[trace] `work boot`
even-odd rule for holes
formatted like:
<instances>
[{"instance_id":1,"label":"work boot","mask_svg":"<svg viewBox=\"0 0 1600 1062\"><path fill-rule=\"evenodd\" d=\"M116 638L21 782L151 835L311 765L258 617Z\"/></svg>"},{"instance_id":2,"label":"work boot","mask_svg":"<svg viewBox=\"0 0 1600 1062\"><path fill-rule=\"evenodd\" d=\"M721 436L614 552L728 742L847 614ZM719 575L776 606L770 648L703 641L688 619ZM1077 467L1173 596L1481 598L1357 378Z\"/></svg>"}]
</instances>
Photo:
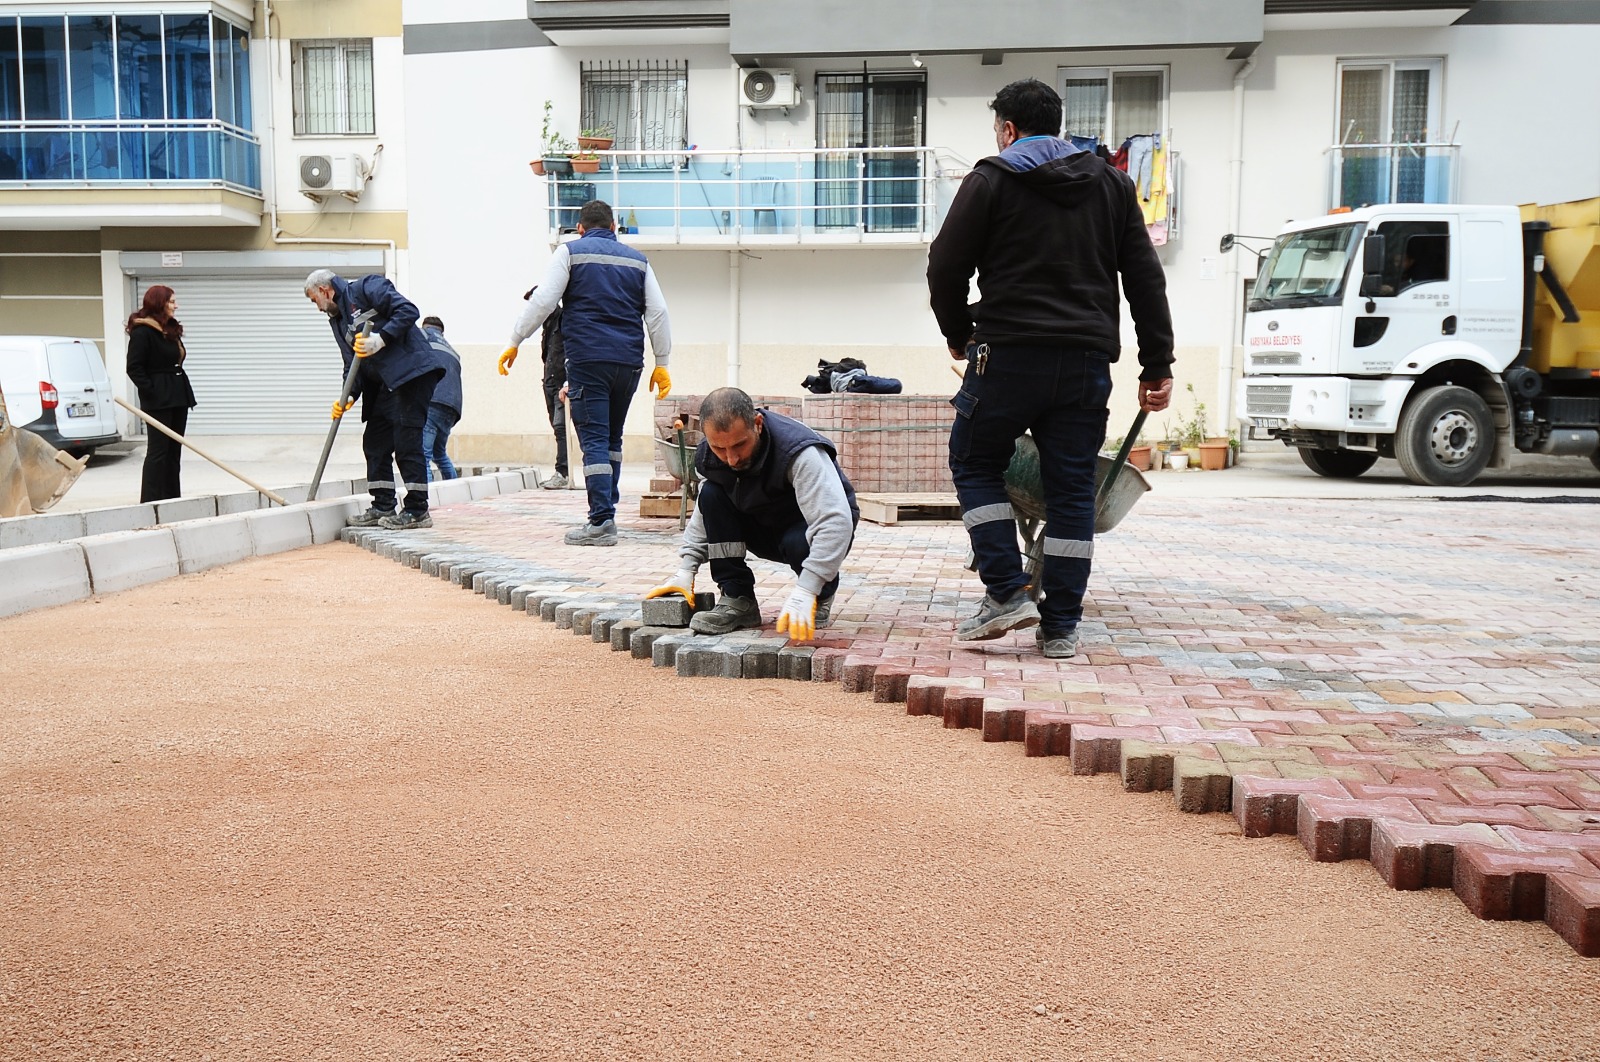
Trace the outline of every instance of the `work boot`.
<instances>
[{"instance_id":1,"label":"work boot","mask_svg":"<svg viewBox=\"0 0 1600 1062\"><path fill-rule=\"evenodd\" d=\"M819 599L815 610L814 625L818 630L827 626L831 617L831 613L834 597L830 596Z\"/></svg>"},{"instance_id":2,"label":"work boot","mask_svg":"<svg viewBox=\"0 0 1600 1062\"><path fill-rule=\"evenodd\" d=\"M690 628L697 633L713 635L727 634L737 630L758 628L763 624L757 601L752 597L735 597L723 593L714 609L707 611L696 612L690 620Z\"/></svg>"},{"instance_id":3,"label":"work boot","mask_svg":"<svg viewBox=\"0 0 1600 1062\"><path fill-rule=\"evenodd\" d=\"M379 523L380 527L387 530L406 530L430 528L434 525L430 513L426 511L418 513L403 510L400 514L385 517Z\"/></svg>"},{"instance_id":4,"label":"work boot","mask_svg":"<svg viewBox=\"0 0 1600 1062\"><path fill-rule=\"evenodd\" d=\"M999 602L986 594L975 616L958 624L955 636L956 640L971 641L992 640L1012 631L1037 626L1040 618L1037 607L1031 598L1028 587L1023 587L1015 592L1006 602Z\"/></svg>"},{"instance_id":5,"label":"work boot","mask_svg":"<svg viewBox=\"0 0 1600 1062\"><path fill-rule=\"evenodd\" d=\"M346 522L346 526L353 527L370 527L379 525L382 520L393 517L395 515L393 510L385 510L372 506L365 511L355 516L349 517Z\"/></svg>"},{"instance_id":6,"label":"work boot","mask_svg":"<svg viewBox=\"0 0 1600 1062\"><path fill-rule=\"evenodd\" d=\"M1075 657L1080 634L1076 628L1064 633L1048 633L1040 626L1035 629L1036 645L1045 657L1053 659L1063 659Z\"/></svg>"},{"instance_id":7,"label":"work boot","mask_svg":"<svg viewBox=\"0 0 1600 1062\"><path fill-rule=\"evenodd\" d=\"M616 546L618 538L614 520L608 520L600 524L587 523L566 533L564 540L567 544L583 546Z\"/></svg>"},{"instance_id":8,"label":"work boot","mask_svg":"<svg viewBox=\"0 0 1600 1062\"><path fill-rule=\"evenodd\" d=\"M570 485L570 479L564 474L557 472L541 484L542 489L551 490L560 490L567 489Z\"/></svg>"}]
</instances>

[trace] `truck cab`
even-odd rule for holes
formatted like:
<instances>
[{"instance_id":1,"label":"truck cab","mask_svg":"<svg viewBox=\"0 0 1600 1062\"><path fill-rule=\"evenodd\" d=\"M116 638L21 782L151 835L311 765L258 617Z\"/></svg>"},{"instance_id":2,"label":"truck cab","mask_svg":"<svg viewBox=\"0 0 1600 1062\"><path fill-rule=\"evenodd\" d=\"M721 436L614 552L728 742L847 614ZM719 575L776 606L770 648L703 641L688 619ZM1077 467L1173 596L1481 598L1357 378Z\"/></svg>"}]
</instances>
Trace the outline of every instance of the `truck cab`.
<instances>
[{"instance_id":1,"label":"truck cab","mask_svg":"<svg viewBox=\"0 0 1600 1062\"><path fill-rule=\"evenodd\" d=\"M1525 286L1523 225L1516 207L1397 204L1346 212L1288 226L1264 258L1247 307L1244 330L1245 362L1240 405L1250 438L1275 438L1297 448L1308 466L1323 476L1359 476L1381 456L1398 458L1409 479L1434 485L1465 485L1487 467L1509 463L1514 409L1502 376L1522 353Z\"/></svg>"}]
</instances>

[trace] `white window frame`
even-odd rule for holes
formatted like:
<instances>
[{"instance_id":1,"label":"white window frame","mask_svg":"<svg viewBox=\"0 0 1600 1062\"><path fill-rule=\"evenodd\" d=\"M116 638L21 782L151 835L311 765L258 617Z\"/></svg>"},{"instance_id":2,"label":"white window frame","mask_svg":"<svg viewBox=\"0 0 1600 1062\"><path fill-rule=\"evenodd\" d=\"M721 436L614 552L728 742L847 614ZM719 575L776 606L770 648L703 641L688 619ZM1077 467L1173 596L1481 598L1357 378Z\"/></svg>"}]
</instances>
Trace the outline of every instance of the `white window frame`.
<instances>
[{"instance_id":1,"label":"white window frame","mask_svg":"<svg viewBox=\"0 0 1600 1062\"><path fill-rule=\"evenodd\" d=\"M1164 144L1169 136L1169 115L1171 83L1171 67L1164 64L1088 67L1059 67L1056 88L1065 102L1068 80L1102 80L1107 85L1103 143L1113 152L1130 136L1154 132L1161 133ZM1116 74L1157 73L1161 76L1159 129L1121 132L1114 128L1115 99L1112 92ZM1068 135L1064 128L1061 135Z\"/></svg>"},{"instance_id":2,"label":"white window frame","mask_svg":"<svg viewBox=\"0 0 1600 1062\"><path fill-rule=\"evenodd\" d=\"M1446 137L1443 129L1444 57L1404 57L1400 58L1366 57L1338 60L1334 87L1335 119L1333 141L1334 145L1347 146L1344 138L1347 122L1342 110L1344 77L1347 70L1382 69L1386 71L1384 100L1382 106L1385 132L1381 143L1391 143L1394 127L1394 98L1395 74L1402 71L1425 70L1429 72L1428 125L1424 142L1442 143Z\"/></svg>"},{"instance_id":3,"label":"white window frame","mask_svg":"<svg viewBox=\"0 0 1600 1062\"><path fill-rule=\"evenodd\" d=\"M294 138L374 137L377 127L375 60L373 38L307 38L293 40L291 44L292 96ZM306 132L306 94L304 51L307 46L321 48L336 46L338 54L332 90L335 102L336 130L329 132ZM349 47L364 45L367 53L373 129L367 130L352 130L348 91Z\"/></svg>"}]
</instances>

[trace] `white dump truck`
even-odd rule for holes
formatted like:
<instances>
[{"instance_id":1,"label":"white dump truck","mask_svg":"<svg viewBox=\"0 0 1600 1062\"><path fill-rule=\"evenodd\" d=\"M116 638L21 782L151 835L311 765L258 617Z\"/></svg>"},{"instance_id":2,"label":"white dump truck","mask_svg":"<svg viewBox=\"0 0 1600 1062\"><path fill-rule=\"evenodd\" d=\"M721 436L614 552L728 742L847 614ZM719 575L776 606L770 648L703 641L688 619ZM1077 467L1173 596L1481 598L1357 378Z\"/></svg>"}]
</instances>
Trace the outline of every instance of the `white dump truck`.
<instances>
[{"instance_id":1,"label":"white dump truck","mask_svg":"<svg viewBox=\"0 0 1600 1062\"><path fill-rule=\"evenodd\" d=\"M1599 198L1545 207L1394 204L1364 208L1289 225L1276 239L1258 273L1244 320L1245 365L1239 405L1250 439L1275 438L1297 449L1307 466L1324 477L1353 478L1370 469L1380 456L1396 459L1411 482L1437 486L1466 486L1486 468L1506 468L1512 451L1586 457L1600 470L1600 202Z\"/></svg>"}]
</instances>

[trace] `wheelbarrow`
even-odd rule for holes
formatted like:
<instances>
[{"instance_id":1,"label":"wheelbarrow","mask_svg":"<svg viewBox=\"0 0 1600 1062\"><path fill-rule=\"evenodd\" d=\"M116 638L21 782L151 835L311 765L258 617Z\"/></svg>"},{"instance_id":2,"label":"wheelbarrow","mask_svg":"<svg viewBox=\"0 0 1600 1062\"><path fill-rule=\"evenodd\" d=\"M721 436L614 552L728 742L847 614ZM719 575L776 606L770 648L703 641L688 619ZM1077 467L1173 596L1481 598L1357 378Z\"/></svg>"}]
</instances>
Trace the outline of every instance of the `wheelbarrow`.
<instances>
[{"instance_id":1,"label":"wheelbarrow","mask_svg":"<svg viewBox=\"0 0 1600 1062\"><path fill-rule=\"evenodd\" d=\"M1017 438L1016 448L1005 475L1006 490L1015 512L1018 529L1023 541L1024 565L1037 598L1043 559L1043 529L1046 517L1044 493L1037 446L1029 434ZM1103 454L1097 456L1095 533L1100 535L1116 527L1142 495L1152 489L1140 471L1127 462L1127 457L1143 426L1147 413L1140 411L1126 436L1120 451L1114 458Z\"/></svg>"},{"instance_id":2,"label":"wheelbarrow","mask_svg":"<svg viewBox=\"0 0 1600 1062\"><path fill-rule=\"evenodd\" d=\"M686 525L689 500L698 494L698 477L695 467L695 454L702 437L699 431L685 430L680 419L674 422L675 438L667 439L657 437L655 441L657 453L671 477L679 481L682 488L680 500L680 530Z\"/></svg>"}]
</instances>

